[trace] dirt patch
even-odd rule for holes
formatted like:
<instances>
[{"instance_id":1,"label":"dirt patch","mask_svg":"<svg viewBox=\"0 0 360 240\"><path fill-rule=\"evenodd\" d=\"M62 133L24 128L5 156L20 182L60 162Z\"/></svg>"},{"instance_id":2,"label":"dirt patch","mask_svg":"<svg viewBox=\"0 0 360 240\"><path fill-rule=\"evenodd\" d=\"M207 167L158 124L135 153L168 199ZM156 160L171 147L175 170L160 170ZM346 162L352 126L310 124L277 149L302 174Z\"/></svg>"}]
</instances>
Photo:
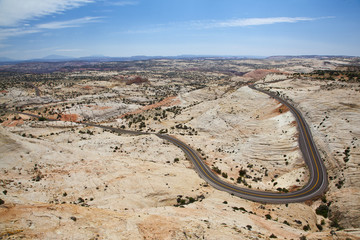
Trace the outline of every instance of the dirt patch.
<instances>
[{"instance_id":1,"label":"dirt patch","mask_svg":"<svg viewBox=\"0 0 360 240\"><path fill-rule=\"evenodd\" d=\"M138 227L141 233L142 233L143 239L173 239L173 238L179 230L177 226L179 222L174 219L168 217L164 217L156 215L152 215L147 218L141 223L138 224Z\"/></svg>"},{"instance_id":2,"label":"dirt patch","mask_svg":"<svg viewBox=\"0 0 360 240\"><path fill-rule=\"evenodd\" d=\"M137 77L129 79L126 81L126 85L137 84L147 83L150 81L146 78L144 78L137 76Z\"/></svg>"},{"instance_id":3,"label":"dirt patch","mask_svg":"<svg viewBox=\"0 0 360 240\"><path fill-rule=\"evenodd\" d=\"M82 89L87 90L91 90L92 88L93 87L86 85L88 86L83 86Z\"/></svg>"},{"instance_id":4,"label":"dirt patch","mask_svg":"<svg viewBox=\"0 0 360 240\"><path fill-rule=\"evenodd\" d=\"M8 127L13 127L18 126L24 124L24 123L23 119L19 119L21 120L9 120L5 121L0 125Z\"/></svg>"},{"instance_id":5,"label":"dirt patch","mask_svg":"<svg viewBox=\"0 0 360 240\"><path fill-rule=\"evenodd\" d=\"M313 198L312 200L308 200L303 203L307 204L305 205L312 206L312 204L313 204L315 200Z\"/></svg>"},{"instance_id":6,"label":"dirt patch","mask_svg":"<svg viewBox=\"0 0 360 240\"><path fill-rule=\"evenodd\" d=\"M282 73L281 71L273 69L268 70L266 69L259 69L255 70L245 74L244 77L249 78L251 78L255 80L259 80L265 77L266 75L274 73Z\"/></svg>"},{"instance_id":7,"label":"dirt patch","mask_svg":"<svg viewBox=\"0 0 360 240\"><path fill-rule=\"evenodd\" d=\"M77 114L63 114L62 116L61 114L61 119L59 120L64 121L69 121L74 122L78 121L78 119L79 115Z\"/></svg>"},{"instance_id":8,"label":"dirt patch","mask_svg":"<svg viewBox=\"0 0 360 240\"><path fill-rule=\"evenodd\" d=\"M289 111L289 108L285 105L281 104L280 106L276 108L273 112L278 115L283 114L281 113L285 113Z\"/></svg>"},{"instance_id":9,"label":"dirt patch","mask_svg":"<svg viewBox=\"0 0 360 240\"><path fill-rule=\"evenodd\" d=\"M299 190L300 190L301 187L299 186L294 185L289 188L289 192L293 192Z\"/></svg>"},{"instance_id":10,"label":"dirt patch","mask_svg":"<svg viewBox=\"0 0 360 240\"><path fill-rule=\"evenodd\" d=\"M272 110L267 112L263 115L259 114L261 115L258 117L256 118L262 119L260 120L272 118L278 116L287 112L291 110L287 107L288 106L282 104L278 102L276 102L280 105L278 106ZM296 123L295 121L295 125L296 127ZM293 126L292 123L291 126Z\"/></svg>"},{"instance_id":11,"label":"dirt patch","mask_svg":"<svg viewBox=\"0 0 360 240\"><path fill-rule=\"evenodd\" d=\"M107 210L92 208L86 208L70 204L55 205L49 204L21 205L6 204L0 208L0 238L5 236L5 239L99 239L99 234L103 234L101 239L119 239L114 236L119 236L125 229L125 223L123 219L126 215Z\"/></svg>"}]
</instances>

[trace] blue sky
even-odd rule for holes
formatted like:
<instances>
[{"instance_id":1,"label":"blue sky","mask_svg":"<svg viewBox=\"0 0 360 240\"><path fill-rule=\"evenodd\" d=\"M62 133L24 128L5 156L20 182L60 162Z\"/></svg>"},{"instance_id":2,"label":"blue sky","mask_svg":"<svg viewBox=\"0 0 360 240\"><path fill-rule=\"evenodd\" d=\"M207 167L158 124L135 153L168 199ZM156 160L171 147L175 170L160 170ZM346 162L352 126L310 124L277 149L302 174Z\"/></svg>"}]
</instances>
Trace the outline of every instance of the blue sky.
<instances>
[{"instance_id":1,"label":"blue sky","mask_svg":"<svg viewBox=\"0 0 360 240\"><path fill-rule=\"evenodd\" d=\"M315 54L322 55L345 55L360 56L360 0L354 0L0 0L0 57L7 57L15 59L23 59L38 58L53 54L75 57L97 55L114 56L157 55L170 56L186 54L207 55L250 55L254 56Z\"/></svg>"}]
</instances>

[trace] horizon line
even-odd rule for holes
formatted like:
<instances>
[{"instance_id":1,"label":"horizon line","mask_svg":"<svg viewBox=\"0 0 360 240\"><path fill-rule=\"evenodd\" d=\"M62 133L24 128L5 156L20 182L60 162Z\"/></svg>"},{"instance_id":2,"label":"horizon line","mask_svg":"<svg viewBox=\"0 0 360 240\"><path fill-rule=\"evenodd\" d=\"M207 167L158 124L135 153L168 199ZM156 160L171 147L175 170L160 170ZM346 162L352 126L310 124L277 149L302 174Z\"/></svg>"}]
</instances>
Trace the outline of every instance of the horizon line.
<instances>
[{"instance_id":1,"label":"horizon line","mask_svg":"<svg viewBox=\"0 0 360 240\"><path fill-rule=\"evenodd\" d=\"M269 55L231 55L223 54L225 55L217 54L191 54L169 55L143 55L121 56L112 56L96 55L76 57L59 55L52 55L54 54L46 56L37 58L21 59L14 59L4 56L5 57L0 57L0 63L1 62L15 62L38 61L56 61L60 62L67 61L73 61L85 59L97 59L95 58L102 59L100 58L107 59L114 59L118 58L120 59L143 58L147 58L143 60L149 60L157 58L208 58L259 58L282 57L294 57L292 58L301 57L341 57L356 58L360 57L360 56L341 54L291 54ZM5 59L1 61L1 58Z\"/></svg>"}]
</instances>

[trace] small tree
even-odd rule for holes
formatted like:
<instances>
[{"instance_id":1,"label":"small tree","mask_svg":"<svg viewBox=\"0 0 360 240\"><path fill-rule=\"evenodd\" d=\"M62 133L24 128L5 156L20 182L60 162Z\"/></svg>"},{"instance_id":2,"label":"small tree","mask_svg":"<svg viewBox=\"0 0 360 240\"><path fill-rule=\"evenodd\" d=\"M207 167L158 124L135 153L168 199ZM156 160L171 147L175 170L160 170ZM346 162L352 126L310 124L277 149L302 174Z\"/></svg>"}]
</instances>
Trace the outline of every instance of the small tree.
<instances>
[{"instance_id":1,"label":"small tree","mask_svg":"<svg viewBox=\"0 0 360 240\"><path fill-rule=\"evenodd\" d=\"M214 166L212 168L213 172L214 170L217 174L221 174L221 171L218 167Z\"/></svg>"},{"instance_id":2,"label":"small tree","mask_svg":"<svg viewBox=\"0 0 360 240\"><path fill-rule=\"evenodd\" d=\"M310 229L310 227L308 223L307 225L303 226L303 230L305 231L309 231Z\"/></svg>"},{"instance_id":3,"label":"small tree","mask_svg":"<svg viewBox=\"0 0 360 240\"><path fill-rule=\"evenodd\" d=\"M329 209L327 205L322 204L322 205L319 206L316 210L316 214L319 215L323 216L325 218L329 217L328 216Z\"/></svg>"},{"instance_id":4,"label":"small tree","mask_svg":"<svg viewBox=\"0 0 360 240\"><path fill-rule=\"evenodd\" d=\"M245 169L241 169L239 172L239 174L242 178L243 177L245 176L247 171Z\"/></svg>"},{"instance_id":5,"label":"small tree","mask_svg":"<svg viewBox=\"0 0 360 240\"><path fill-rule=\"evenodd\" d=\"M143 128L147 126L146 125L145 122L141 122L139 128Z\"/></svg>"},{"instance_id":6,"label":"small tree","mask_svg":"<svg viewBox=\"0 0 360 240\"><path fill-rule=\"evenodd\" d=\"M237 183L241 183L242 181L242 177L238 177L237 179Z\"/></svg>"},{"instance_id":7,"label":"small tree","mask_svg":"<svg viewBox=\"0 0 360 240\"><path fill-rule=\"evenodd\" d=\"M317 227L319 231L322 231L323 229L322 225L318 224L316 224Z\"/></svg>"}]
</instances>

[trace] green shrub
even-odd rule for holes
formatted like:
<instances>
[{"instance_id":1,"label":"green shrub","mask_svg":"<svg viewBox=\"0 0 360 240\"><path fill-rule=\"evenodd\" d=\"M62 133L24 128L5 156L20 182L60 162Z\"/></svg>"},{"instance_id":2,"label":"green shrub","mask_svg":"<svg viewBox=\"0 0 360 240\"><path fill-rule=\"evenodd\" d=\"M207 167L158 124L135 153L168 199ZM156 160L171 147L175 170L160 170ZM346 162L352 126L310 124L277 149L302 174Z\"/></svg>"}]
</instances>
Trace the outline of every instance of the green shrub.
<instances>
[{"instance_id":1,"label":"green shrub","mask_svg":"<svg viewBox=\"0 0 360 240\"><path fill-rule=\"evenodd\" d=\"M286 219L283 223L289 226L290 226L289 222L286 221Z\"/></svg>"},{"instance_id":2,"label":"green shrub","mask_svg":"<svg viewBox=\"0 0 360 240\"><path fill-rule=\"evenodd\" d=\"M321 230L322 232L323 228L322 225L318 224L316 224L316 225L320 232Z\"/></svg>"},{"instance_id":3,"label":"green shrub","mask_svg":"<svg viewBox=\"0 0 360 240\"><path fill-rule=\"evenodd\" d=\"M339 224L337 220L338 219L336 219L332 220L332 222L330 224L330 226L338 229L339 230L343 229L342 228Z\"/></svg>"},{"instance_id":4,"label":"green shrub","mask_svg":"<svg viewBox=\"0 0 360 240\"><path fill-rule=\"evenodd\" d=\"M303 230L305 231L309 231L310 229L310 227L308 223L307 225L303 226Z\"/></svg>"},{"instance_id":5,"label":"green shrub","mask_svg":"<svg viewBox=\"0 0 360 240\"><path fill-rule=\"evenodd\" d=\"M212 170L219 174L221 174L221 171L218 167L214 166L213 166Z\"/></svg>"},{"instance_id":6,"label":"green shrub","mask_svg":"<svg viewBox=\"0 0 360 240\"><path fill-rule=\"evenodd\" d=\"M325 218L329 217L328 216L329 209L327 205L322 204L322 205L319 206L316 210L316 214L319 215L323 216Z\"/></svg>"},{"instance_id":7,"label":"green shrub","mask_svg":"<svg viewBox=\"0 0 360 240\"><path fill-rule=\"evenodd\" d=\"M245 176L247 171L245 169L241 169L239 172L239 174L242 178L243 177Z\"/></svg>"}]
</instances>

